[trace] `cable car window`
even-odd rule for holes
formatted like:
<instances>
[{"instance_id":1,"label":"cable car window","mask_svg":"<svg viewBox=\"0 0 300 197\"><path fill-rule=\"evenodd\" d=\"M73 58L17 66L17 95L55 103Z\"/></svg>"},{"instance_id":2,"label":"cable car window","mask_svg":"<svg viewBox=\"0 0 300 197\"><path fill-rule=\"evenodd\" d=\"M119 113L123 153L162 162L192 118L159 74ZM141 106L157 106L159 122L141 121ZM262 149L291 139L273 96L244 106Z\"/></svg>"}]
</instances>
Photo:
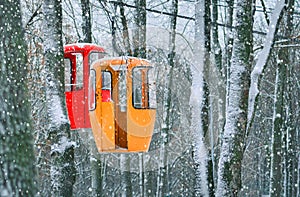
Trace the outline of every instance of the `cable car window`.
<instances>
[{"instance_id":1,"label":"cable car window","mask_svg":"<svg viewBox=\"0 0 300 197\"><path fill-rule=\"evenodd\" d=\"M65 85L65 92L67 92L71 91L72 81L72 73L71 60L69 58L65 58L64 61L65 77L64 81Z\"/></svg>"},{"instance_id":2,"label":"cable car window","mask_svg":"<svg viewBox=\"0 0 300 197\"><path fill-rule=\"evenodd\" d=\"M91 111L95 109L96 105L96 74L95 70L90 70L89 85L89 90L88 88L89 94L89 110Z\"/></svg>"},{"instance_id":3,"label":"cable car window","mask_svg":"<svg viewBox=\"0 0 300 197\"><path fill-rule=\"evenodd\" d=\"M120 111L123 112L125 112L127 107L127 93L126 76L126 71L124 70L122 70L119 74L118 82L119 100Z\"/></svg>"},{"instance_id":4,"label":"cable car window","mask_svg":"<svg viewBox=\"0 0 300 197\"><path fill-rule=\"evenodd\" d=\"M141 109L156 108L156 96L155 83L154 78L155 80L154 73L152 67L144 67L140 66L142 67L137 67L133 69L133 106L136 108Z\"/></svg>"},{"instance_id":5,"label":"cable car window","mask_svg":"<svg viewBox=\"0 0 300 197\"><path fill-rule=\"evenodd\" d=\"M109 102L111 101L111 97L112 77L111 73L108 71L102 71L102 102Z\"/></svg>"},{"instance_id":6,"label":"cable car window","mask_svg":"<svg viewBox=\"0 0 300 197\"><path fill-rule=\"evenodd\" d=\"M89 55L89 65L90 67L92 63L97 60L101 59L105 57L105 53L93 52L92 51Z\"/></svg>"},{"instance_id":7,"label":"cable car window","mask_svg":"<svg viewBox=\"0 0 300 197\"><path fill-rule=\"evenodd\" d=\"M135 108L142 108L142 69L136 68L134 68L133 71L133 104Z\"/></svg>"},{"instance_id":8,"label":"cable car window","mask_svg":"<svg viewBox=\"0 0 300 197\"><path fill-rule=\"evenodd\" d=\"M83 87L83 55L80 53L73 53L73 55L76 55L76 67L75 84L75 89L77 90L81 90Z\"/></svg>"}]
</instances>

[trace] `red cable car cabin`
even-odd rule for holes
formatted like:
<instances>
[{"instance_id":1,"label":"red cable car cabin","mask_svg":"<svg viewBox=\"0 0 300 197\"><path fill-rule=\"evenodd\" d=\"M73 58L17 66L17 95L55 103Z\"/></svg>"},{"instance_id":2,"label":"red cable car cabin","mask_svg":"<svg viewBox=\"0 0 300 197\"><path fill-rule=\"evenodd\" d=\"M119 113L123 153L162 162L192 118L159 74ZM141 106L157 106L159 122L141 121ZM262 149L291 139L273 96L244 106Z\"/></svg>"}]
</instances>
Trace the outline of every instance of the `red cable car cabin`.
<instances>
[{"instance_id":1,"label":"red cable car cabin","mask_svg":"<svg viewBox=\"0 0 300 197\"><path fill-rule=\"evenodd\" d=\"M88 111L88 86L90 65L96 60L103 58L105 54L105 50L101 47L97 45L93 44L83 43L79 43L75 44L64 45L64 53L65 75L65 88L66 102L71 129L91 128Z\"/></svg>"},{"instance_id":2,"label":"red cable car cabin","mask_svg":"<svg viewBox=\"0 0 300 197\"><path fill-rule=\"evenodd\" d=\"M93 135L99 152L144 152L148 151L153 133L155 121L156 107L156 95L154 67L148 61L133 57L117 58L102 59L92 64L90 72L89 93L89 112Z\"/></svg>"}]
</instances>

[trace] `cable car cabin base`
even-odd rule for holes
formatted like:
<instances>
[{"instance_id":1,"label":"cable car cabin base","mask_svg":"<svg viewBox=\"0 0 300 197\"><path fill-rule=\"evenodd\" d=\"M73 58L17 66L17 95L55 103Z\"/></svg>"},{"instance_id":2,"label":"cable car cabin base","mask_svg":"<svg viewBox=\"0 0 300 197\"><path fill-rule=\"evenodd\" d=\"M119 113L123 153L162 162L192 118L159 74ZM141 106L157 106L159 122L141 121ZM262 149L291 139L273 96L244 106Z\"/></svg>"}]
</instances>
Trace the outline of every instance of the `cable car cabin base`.
<instances>
[{"instance_id":1,"label":"cable car cabin base","mask_svg":"<svg viewBox=\"0 0 300 197\"><path fill-rule=\"evenodd\" d=\"M117 152L121 153L128 152L147 152L150 144L154 128L156 112L156 91L154 77L154 68L148 61L133 57L128 57L124 58L120 57L118 58L102 59L97 61L91 66L89 82L89 113L91 126L96 145L99 152Z\"/></svg>"}]
</instances>

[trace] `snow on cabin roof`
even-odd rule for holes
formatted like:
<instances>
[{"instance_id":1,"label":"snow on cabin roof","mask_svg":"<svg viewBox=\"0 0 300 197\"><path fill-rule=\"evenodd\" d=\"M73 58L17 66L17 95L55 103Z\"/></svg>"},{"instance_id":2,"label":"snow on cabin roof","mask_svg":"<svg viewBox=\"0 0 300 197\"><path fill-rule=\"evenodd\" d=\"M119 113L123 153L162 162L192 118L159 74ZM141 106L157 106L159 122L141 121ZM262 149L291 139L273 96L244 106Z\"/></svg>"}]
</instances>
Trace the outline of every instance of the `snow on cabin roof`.
<instances>
[{"instance_id":1,"label":"snow on cabin roof","mask_svg":"<svg viewBox=\"0 0 300 197\"><path fill-rule=\"evenodd\" d=\"M71 44L68 44L64 46L74 46L75 45L79 47L80 48L85 48L87 46L98 46L98 45L91 43L75 43Z\"/></svg>"},{"instance_id":2,"label":"snow on cabin roof","mask_svg":"<svg viewBox=\"0 0 300 197\"><path fill-rule=\"evenodd\" d=\"M88 51L95 50L103 52L105 52L104 48L98 45L91 43L72 43L74 44L70 44L64 45L64 50L65 52L81 50Z\"/></svg>"},{"instance_id":3,"label":"snow on cabin roof","mask_svg":"<svg viewBox=\"0 0 300 197\"><path fill-rule=\"evenodd\" d=\"M114 71L118 71L130 69L137 66L153 66L149 60L141 58L129 56L122 56L118 57L106 57L96 60L91 64L91 68L93 68L99 66L110 66Z\"/></svg>"},{"instance_id":4,"label":"snow on cabin roof","mask_svg":"<svg viewBox=\"0 0 300 197\"><path fill-rule=\"evenodd\" d=\"M146 63L150 63L150 61L146 59L137 57L129 56L120 56L118 57L106 57L101 59L100 61L104 61L119 60L123 60L127 61L131 59L136 60L145 61Z\"/></svg>"}]
</instances>

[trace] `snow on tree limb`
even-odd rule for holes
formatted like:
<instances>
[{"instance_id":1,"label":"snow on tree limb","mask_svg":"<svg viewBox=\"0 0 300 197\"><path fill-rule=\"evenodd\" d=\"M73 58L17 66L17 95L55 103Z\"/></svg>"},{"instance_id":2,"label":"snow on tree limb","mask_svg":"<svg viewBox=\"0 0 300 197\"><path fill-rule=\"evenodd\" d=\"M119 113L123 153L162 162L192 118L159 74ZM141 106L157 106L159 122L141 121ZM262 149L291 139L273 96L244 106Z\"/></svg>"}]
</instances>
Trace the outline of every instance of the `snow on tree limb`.
<instances>
[{"instance_id":1,"label":"snow on tree limb","mask_svg":"<svg viewBox=\"0 0 300 197\"><path fill-rule=\"evenodd\" d=\"M47 89L47 93L49 96L49 105L51 105L52 106L48 108L49 117L51 125L49 125L53 128L58 128L61 126L59 125L67 124L69 121L66 116L64 110L66 110L62 108L62 102L57 92L57 90L52 90L52 92L48 90Z\"/></svg>"},{"instance_id":2,"label":"snow on tree limb","mask_svg":"<svg viewBox=\"0 0 300 197\"><path fill-rule=\"evenodd\" d=\"M62 136L59 140L60 141L56 144L53 144L51 147L51 154L58 152L58 153L62 154L68 149L71 147L75 147L76 145L77 144L73 141L70 141L66 136Z\"/></svg>"},{"instance_id":3,"label":"snow on tree limb","mask_svg":"<svg viewBox=\"0 0 300 197\"><path fill-rule=\"evenodd\" d=\"M254 113L255 101L259 93L259 79L267 63L271 49L273 44L274 38L276 32L278 21L280 20L280 16L285 5L285 0L282 0L278 1L272 14L271 21L268 30L269 30L265 40L264 46L262 50L260 52L258 56L257 61L255 65L251 74L251 82L249 91L248 110L248 117L247 128L247 132L248 134L253 117Z\"/></svg>"},{"instance_id":4,"label":"snow on tree limb","mask_svg":"<svg viewBox=\"0 0 300 197\"><path fill-rule=\"evenodd\" d=\"M190 100L190 104L192 112L191 116L192 120L191 129L194 133L194 144L193 142L194 149L195 177L196 175L195 191L196 195L209 196L207 176L207 151L204 142L204 134L203 129L202 114L204 95L204 76L203 76L205 60L205 36L204 27L205 29L204 21L205 9L205 5L204 1L197 1L195 7L196 13L195 36L194 59L194 65L191 66L192 80L191 93Z\"/></svg>"}]
</instances>

